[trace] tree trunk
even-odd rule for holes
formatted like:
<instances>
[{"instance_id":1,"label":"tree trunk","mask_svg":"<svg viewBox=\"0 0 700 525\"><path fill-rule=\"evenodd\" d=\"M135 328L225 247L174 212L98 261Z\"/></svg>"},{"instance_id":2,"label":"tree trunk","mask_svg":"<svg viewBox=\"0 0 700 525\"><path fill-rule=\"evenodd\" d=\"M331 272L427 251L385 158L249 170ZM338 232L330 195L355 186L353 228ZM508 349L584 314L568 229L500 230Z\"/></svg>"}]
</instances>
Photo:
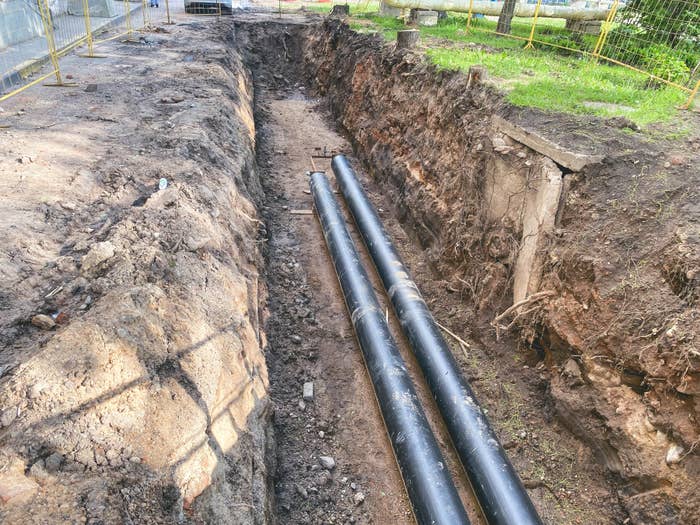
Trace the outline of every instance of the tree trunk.
<instances>
[{"instance_id":1,"label":"tree trunk","mask_svg":"<svg viewBox=\"0 0 700 525\"><path fill-rule=\"evenodd\" d=\"M504 5L498 19L497 29L496 29L498 33L506 34L510 34L511 30L511 22L514 15L515 7L518 0L505 0Z\"/></svg>"}]
</instances>

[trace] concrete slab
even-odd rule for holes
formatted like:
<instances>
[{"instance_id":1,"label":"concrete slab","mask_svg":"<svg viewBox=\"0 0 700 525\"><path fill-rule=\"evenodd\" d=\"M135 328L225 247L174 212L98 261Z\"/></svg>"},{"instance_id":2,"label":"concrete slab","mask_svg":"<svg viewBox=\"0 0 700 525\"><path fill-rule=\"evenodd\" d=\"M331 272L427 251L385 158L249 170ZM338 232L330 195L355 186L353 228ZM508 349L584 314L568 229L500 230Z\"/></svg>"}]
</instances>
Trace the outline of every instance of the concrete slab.
<instances>
[{"instance_id":1,"label":"concrete slab","mask_svg":"<svg viewBox=\"0 0 700 525\"><path fill-rule=\"evenodd\" d=\"M556 163L572 171L577 172L582 170L589 165L599 163L604 159L604 155L595 155L573 151L542 136L537 131L520 126L508 121L497 115L492 118L492 124L495 130L504 134L537 152L552 159Z\"/></svg>"}]
</instances>

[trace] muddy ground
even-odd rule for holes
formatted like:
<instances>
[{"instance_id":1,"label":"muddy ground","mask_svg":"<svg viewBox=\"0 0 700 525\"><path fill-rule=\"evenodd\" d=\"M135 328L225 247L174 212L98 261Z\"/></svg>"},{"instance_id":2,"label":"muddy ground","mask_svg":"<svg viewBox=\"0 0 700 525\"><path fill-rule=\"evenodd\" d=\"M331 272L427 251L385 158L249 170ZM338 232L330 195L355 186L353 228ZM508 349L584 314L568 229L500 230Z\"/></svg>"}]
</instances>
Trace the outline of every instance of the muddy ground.
<instances>
[{"instance_id":1,"label":"muddy ground","mask_svg":"<svg viewBox=\"0 0 700 525\"><path fill-rule=\"evenodd\" d=\"M697 520L697 405L698 137L664 142L618 129L625 123L542 114L509 107L492 87L470 85L463 74L434 71L417 53L398 53L379 39L354 33L337 22L293 15L281 19L257 13L222 20L190 18L137 44L110 43L110 57L86 68L75 56L66 59L67 70L82 86L69 92L40 87L7 101L1 154L0 341L0 518L6 523L412 523L412 515L312 206L306 171L330 168L329 153L348 154L437 320L468 343L465 347L450 339L457 357L545 523L692 523ZM491 320L512 304L523 225L513 213L495 220L487 206L489 177L533 171L553 161L494 130L493 115L566 139L568 148L602 157L577 172L559 166L566 191L553 229L539 239L529 291L552 293L497 334ZM397 338L472 522L482 522L445 430L404 339ZM314 382L313 400L301 398L305 382ZM394 334L401 331L388 311Z\"/></svg>"}]
</instances>

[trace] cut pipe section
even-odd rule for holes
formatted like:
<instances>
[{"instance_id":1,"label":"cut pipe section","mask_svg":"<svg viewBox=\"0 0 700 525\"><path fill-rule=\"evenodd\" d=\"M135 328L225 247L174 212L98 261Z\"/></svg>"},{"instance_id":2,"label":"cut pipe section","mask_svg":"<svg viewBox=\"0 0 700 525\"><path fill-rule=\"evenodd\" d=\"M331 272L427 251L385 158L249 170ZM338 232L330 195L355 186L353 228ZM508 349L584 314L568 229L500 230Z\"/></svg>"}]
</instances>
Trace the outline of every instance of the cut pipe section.
<instances>
[{"instance_id":1,"label":"cut pipe section","mask_svg":"<svg viewBox=\"0 0 700 525\"><path fill-rule=\"evenodd\" d=\"M390 333L385 318L346 226L342 213L325 174L317 172L311 174L311 190L316 210L363 356L416 519L419 524L450 525L470 524L468 518L418 399L404 362Z\"/></svg>"},{"instance_id":2,"label":"cut pipe section","mask_svg":"<svg viewBox=\"0 0 700 525\"><path fill-rule=\"evenodd\" d=\"M390 238L346 158L340 154L332 159L332 167L340 188L390 299L399 320L440 410L484 515L490 525L541 525L541 521L529 497L498 440L467 381L461 375L451 352L417 287L410 277Z\"/></svg>"}]
</instances>

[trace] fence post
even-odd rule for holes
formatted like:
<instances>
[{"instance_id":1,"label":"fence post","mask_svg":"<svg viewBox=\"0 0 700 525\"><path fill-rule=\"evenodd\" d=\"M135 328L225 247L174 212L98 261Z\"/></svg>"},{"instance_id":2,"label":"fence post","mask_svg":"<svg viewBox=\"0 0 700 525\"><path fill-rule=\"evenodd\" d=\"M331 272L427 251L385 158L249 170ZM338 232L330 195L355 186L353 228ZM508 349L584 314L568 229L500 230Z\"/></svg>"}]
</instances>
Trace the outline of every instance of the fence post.
<instances>
[{"instance_id":1,"label":"fence post","mask_svg":"<svg viewBox=\"0 0 700 525\"><path fill-rule=\"evenodd\" d=\"M170 25L174 24L174 22L172 22L169 6L169 0L165 0L166 11L167 19L167 24Z\"/></svg>"},{"instance_id":2,"label":"fence post","mask_svg":"<svg viewBox=\"0 0 700 525\"><path fill-rule=\"evenodd\" d=\"M601 53L611 27L618 8L619 2L621 0L615 0L611 8L605 21L601 26L601 30L596 45L592 54L594 58L598 59Z\"/></svg>"},{"instance_id":3,"label":"fence post","mask_svg":"<svg viewBox=\"0 0 700 525\"><path fill-rule=\"evenodd\" d=\"M37 0L38 7L44 28L50 59L56 79L56 82L52 84L45 84L48 86L52 86L65 87L74 86L77 84L65 83L62 79L54 35L50 10L48 4L48 0Z\"/></svg>"},{"instance_id":4,"label":"fence post","mask_svg":"<svg viewBox=\"0 0 700 525\"><path fill-rule=\"evenodd\" d=\"M86 41L89 53L78 55L85 58L104 58L103 56L94 54L94 40L93 35L91 29L91 24L89 6L89 0L83 0L83 7L85 24L86 34Z\"/></svg>"},{"instance_id":5,"label":"fence post","mask_svg":"<svg viewBox=\"0 0 700 525\"><path fill-rule=\"evenodd\" d=\"M693 103L694 100L700 90L700 80L698 80L687 101L682 107L681 105L681 109L689 109Z\"/></svg>"},{"instance_id":6,"label":"fence post","mask_svg":"<svg viewBox=\"0 0 700 525\"><path fill-rule=\"evenodd\" d=\"M142 8L143 26L142 30L146 30L148 25L150 24L150 18L148 22L147 21L147 12L148 8L147 4L147 0L142 0Z\"/></svg>"},{"instance_id":7,"label":"fence post","mask_svg":"<svg viewBox=\"0 0 700 525\"><path fill-rule=\"evenodd\" d=\"M535 10L531 30L530 35L527 43L524 49L530 49L534 48L533 43L534 36L536 28L537 21L542 1L543 0L538 0Z\"/></svg>"},{"instance_id":8,"label":"fence post","mask_svg":"<svg viewBox=\"0 0 700 525\"><path fill-rule=\"evenodd\" d=\"M473 15L473 0L470 0L469 5L468 18L467 16L466 32L469 32L471 27L471 23Z\"/></svg>"}]
</instances>

